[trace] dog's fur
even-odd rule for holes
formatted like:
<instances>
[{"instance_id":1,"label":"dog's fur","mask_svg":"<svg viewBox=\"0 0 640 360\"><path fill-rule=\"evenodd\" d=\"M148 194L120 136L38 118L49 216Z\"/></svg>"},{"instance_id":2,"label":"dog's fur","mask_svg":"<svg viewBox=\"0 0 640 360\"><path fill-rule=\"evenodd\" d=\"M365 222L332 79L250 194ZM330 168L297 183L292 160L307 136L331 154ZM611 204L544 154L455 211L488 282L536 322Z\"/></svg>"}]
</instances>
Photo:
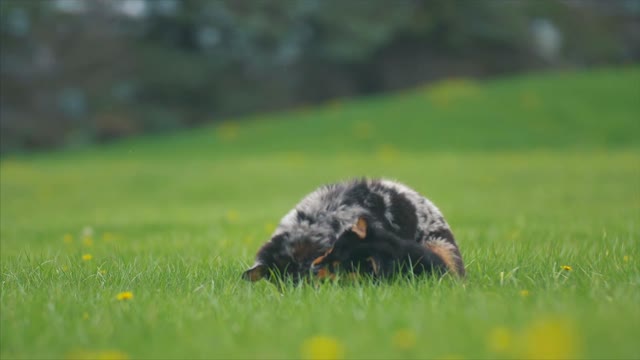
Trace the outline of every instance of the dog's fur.
<instances>
[{"instance_id":1,"label":"dog's fur","mask_svg":"<svg viewBox=\"0 0 640 360\"><path fill-rule=\"evenodd\" d=\"M391 241L400 241L411 242L427 253L434 263L433 269L444 267L454 273L464 276L464 267L460 253L449 226L441 213L433 203L410 188L398 182L381 179L359 179L323 186L308 195L292 210L284 216L271 238L257 253L255 264L243 274L244 279L255 281L265 278L273 281L276 275L292 279L296 282L308 276L313 262L331 249L340 237L352 233L359 219L365 218L370 229L381 239L386 237ZM405 250L412 251L412 244L407 244Z\"/></svg>"},{"instance_id":2,"label":"dog's fur","mask_svg":"<svg viewBox=\"0 0 640 360\"><path fill-rule=\"evenodd\" d=\"M428 273L442 274L449 272L455 275L464 276L464 267L460 258L455 255L456 250L453 244L440 240L430 240L420 243L410 239L403 239L392 233L375 225L369 226L366 217L361 217L351 229L344 232L330 249L323 255L315 259L312 265L312 273L319 278L331 278L339 271L350 273L366 274L376 278L387 278L396 274L406 274L411 273L417 275Z\"/></svg>"}]
</instances>

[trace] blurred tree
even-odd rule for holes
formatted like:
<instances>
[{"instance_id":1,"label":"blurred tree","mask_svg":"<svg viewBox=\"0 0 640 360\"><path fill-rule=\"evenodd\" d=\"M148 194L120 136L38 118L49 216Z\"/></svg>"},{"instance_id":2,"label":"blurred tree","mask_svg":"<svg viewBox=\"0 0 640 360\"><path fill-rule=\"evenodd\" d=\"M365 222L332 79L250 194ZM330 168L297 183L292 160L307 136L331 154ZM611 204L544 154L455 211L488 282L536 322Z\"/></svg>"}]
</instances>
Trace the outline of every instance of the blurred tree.
<instances>
[{"instance_id":1,"label":"blurred tree","mask_svg":"<svg viewBox=\"0 0 640 360\"><path fill-rule=\"evenodd\" d=\"M66 0L34 1L6 0L0 1L0 152L102 141L141 132L170 130L216 120L238 114L282 108L339 97L397 89L448 76L484 76L527 69L576 66L634 61L640 58L639 24L640 8L635 1L585 1L549 0L511 1L390 0L345 1L333 0L91 0Z\"/></svg>"},{"instance_id":2,"label":"blurred tree","mask_svg":"<svg viewBox=\"0 0 640 360\"><path fill-rule=\"evenodd\" d=\"M2 1L0 5L2 21L0 67L0 108L2 108L0 148L3 152L11 148L39 148L71 143L84 143L92 140L96 130L94 121L95 107L114 79L128 77L130 69L126 42L117 36L117 28L113 24L118 20L103 11L104 2L96 2L79 16L73 13L56 12L49 2L30 2ZM28 25L20 25L20 31L14 30L16 20Z\"/></svg>"}]
</instances>

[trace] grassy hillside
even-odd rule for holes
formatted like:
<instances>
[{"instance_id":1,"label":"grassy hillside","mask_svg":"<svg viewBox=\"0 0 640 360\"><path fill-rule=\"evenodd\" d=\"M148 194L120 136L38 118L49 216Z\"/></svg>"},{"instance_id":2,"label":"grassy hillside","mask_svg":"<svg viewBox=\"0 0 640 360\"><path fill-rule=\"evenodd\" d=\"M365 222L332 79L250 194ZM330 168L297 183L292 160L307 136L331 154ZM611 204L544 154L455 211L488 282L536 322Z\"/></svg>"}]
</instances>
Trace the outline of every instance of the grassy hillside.
<instances>
[{"instance_id":1,"label":"grassy hillside","mask_svg":"<svg viewBox=\"0 0 640 360\"><path fill-rule=\"evenodd\" d=\"M534 75L483 83L460 79L389 96L330 103L318 109L306 108L282 114L272 114L173 135L133 139L91 149L7 158L0 160L1 358L168 358L177 357L214 358L481 358L638 357L640 309L640 69L632 67L579 73ZM393 177L417 189L439 205L456 234L469 269L466 282L430 279L379 285L366 283L278 289L266 283L247 284L239 276L282 216L304 195L324 183L361 175ZM119 301L116 295L130 291L134 298Z\"/></svg>"}]
</instances>

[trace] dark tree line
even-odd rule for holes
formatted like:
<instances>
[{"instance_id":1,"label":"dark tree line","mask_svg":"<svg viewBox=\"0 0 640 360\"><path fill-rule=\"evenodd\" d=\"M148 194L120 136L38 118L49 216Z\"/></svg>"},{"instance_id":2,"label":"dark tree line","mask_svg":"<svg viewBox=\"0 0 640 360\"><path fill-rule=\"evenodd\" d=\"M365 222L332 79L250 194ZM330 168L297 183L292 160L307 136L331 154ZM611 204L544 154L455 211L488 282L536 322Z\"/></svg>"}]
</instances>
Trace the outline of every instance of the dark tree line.
<instances>
[{"instance_id":1,"label":"dark tree line","mask_svg":"<svg viewBox=\"0 0 640 360\"><path fill-rule=\"evenodd\" d=\"M640 57L640 1L577 1L543 0L517 1L385 0L348 1L330 0L111 0L2 0L0 4L0 152L90 143L144 132L165 131L224 119L230 116L320 102L330 98L382 92L454 75L481 77L533 69L575 67L634 62Z\"/></svg>"}]
</instances>

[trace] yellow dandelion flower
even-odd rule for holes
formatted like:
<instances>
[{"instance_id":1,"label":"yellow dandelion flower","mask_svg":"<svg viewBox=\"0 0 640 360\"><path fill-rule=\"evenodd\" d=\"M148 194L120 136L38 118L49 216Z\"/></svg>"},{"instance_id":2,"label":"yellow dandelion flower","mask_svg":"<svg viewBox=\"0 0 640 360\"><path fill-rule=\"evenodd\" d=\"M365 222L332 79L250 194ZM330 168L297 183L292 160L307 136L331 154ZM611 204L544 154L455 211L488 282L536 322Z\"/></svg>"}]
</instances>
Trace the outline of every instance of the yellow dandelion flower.
<instances>
[{"instance_id":1,"label":"yellow dandelion flower","mask_svg":"<svg viewBox=\"0 0 640 360\"><path fill-rule=\"evenodd\" d=\"M247 245L253 244L254 240L254 237L250 235L249 235L245 237L244 236L243 243Z\"/></svg>"},{"instance_id":2,"label":"yellow dandelion flower","mask_svg":"<svg viewBox=\"0 0 640 360\"><path fill-rule=\"evenodd\" d=\"M85 236L82 241L83 245L87 247L89 247L93 246L93 238L89 236Z\"/></svg>"},{"instance_id":3,"label":"yellow dandelion flower","mask_svg":"<svg viewBox=\"0 0 640 360\"><path fill-rule=\"evenodd\" d=\"M398 157L399 155L399 151L393 146L389 144L384 144L380 146L379 146L376 151L376 156L379 160L384 161L392 161Z\"/></svg>"},{"instance_id":4,"label":"yellow dandelion flower","mask_svg":"<svg viewBox=\"0 0 640 360\"><path fill-rule=\"evenodd\" d=\"M370 122L360 121L354 124L352 128L353 133L356 138L363 139L367 139L371 138L373 131L373 127Z\"/></svg>"},{"instance_id":5,"label":"yellow dandelion flower","mask_svg":"<svg viewBox=\"0 0 640 360\"><path fill-rule=\"evenodd\" d=\"M128 360L129 356L125 353L120 351L114 350L110 350L108 351L104 351L100 353L99 352L98 360Z\"/></svg>"},{"instance_id":6,"label":"yellow dandelion flower","mask_svg":"<svg viewBox=\"0 0 640 360\"><path fill-rule=\"evenodd\" d=\"M343 100L338 98L337 98L333 100L332 100L327 103L330 109L339 109L341 108L343 104Z\"/></svg>"},{"instance_id":7,"label":"yellow dandelion flower","mask_svg":"<svg viewBox=\"0 0 640 360\"><path fill-rule=\"evenodd\" d=\"M537 94L530 92L526 92L522 94L521 93L520 100L521 106L525 109L530 110L539 107L541 102Z\"/></svg>"},{"instance_id":8,"label":"yellow dandelion flower","mask_svg":"<svg viewBox=\"0 0 640 360\"><path fill-rule=\"evenodd\" d=\"M116 299L120 301L127 300L129 300L133 298L133 293L129 291L125 291L125 292L118 293L116 296Z\"/></svg>"},{"instance_id":9,"label":"yellow dandelion flower","mask_svg":"<svg viewBox=\"0 0 640 360\"><path fill-rule=\"evenodd\" d=\"M265 224L264 229L266 233L270 235L271 234L275 231L275 227L276 228L274 224L270 222L269 222Z\"/></svg>"},{"instance_id":10,"label":"yellow dandelion flower","mask_svg":"<svg viewBox=\"0 0 640 360\"><path fill-rule=\"evenodd\" d=\"M465 358L461 355L457 354L450 354L443 356L438 359L442 360L462 360Z\"/></svg>"},{"instance_id":11,"label":"yellow dandelion flower","mask_svg":"<svg viewBox=\"0 0 640 360\"><path fill-rule=\"evenodd\" d=\"M478 88L477 84L470 80L466 79L448 79L433 85L428 88L428 99L436 106L442 108L447 108L451 103L460 99L466 98L474 96L478 93Z\"/></svg>"},{"instance_id":12,"label":"yellow dandelion flower","mask_svg":"<svg viewBox=\"0 0 640 360\"><path fill-rule=\"evenodd\" d=\"M91 258L93 258L91 254L83 254L82 256L82 260L85 261L89 261L93 259Z\"/></svg>"},{"instance_id":13,"label":"yellow dandelion flower","mask_svg":"<svg viewBox=\"0 0 640 360\"><path fill-rule=\"evenodd\" d=\"M566 359L579 357L579 342L577 330L566 320L560 319L546 318L548 319L540 319L523 331L521 348L525 352L518 357L524 358L545 359Z\"/></svg>"},{"instance_id":14,"label":"yellow dandelion flower","mask_svg":"<svg viewBox=\"0 0 640 360\"><path fill-rule=\"evenodd\" d=\"M302 153L296 152L288 152L285 157L285 158L287 165L294 166L299 166L305 164L306 160L306 156Z\"/></svg>"},{"instance_id":15,"label":"yellow dandelion flower","mask_svg":"<svg viewBox=\"0 0 640 360\"><path fill-rule=\"evenodd\" d=\"M512 344L512 332L508 329L504 327L496 327L490 331L487 341L489 350L495 353L503 354L508 352L511 348Z\"/></svg>"},{"instance_id":16,"label":"yellow dandelion flower","mask_svg":"<svg viewBox=\"0 0 640 360\"><path fill-rule=\"evenodd\" d=\"M63 240L65 244L72 244L73 242L73 236L70 234L66 234L63 236Z\"/></svg>"},{"instance_id":17,"label":"yellow dandelion flower","mask_svg":"<svg viewBox=\"0 0 640 360\"><path fill-rule=\"evenodd\" d=\"M239 127L236 123L230 122L224 122L219 125L217 129L217 136L222 140L226 141L230 141L234 140L238 137L239 133Z\"/></svg>"},{"instance_id":18,"label":"yellow dandelion flower","mask_svg":"<svg viewBox=\"0 0 640 360\"><path fill-rule=\"evenodd\" d=\"M113 241L115 237L112 233L108 232L105 232L102 236L102 241L105 242L109 242Z\"/></svg>"},{"instance_id":19,"label":"yellow dandelion flower","mask_svg":"<svg viewBox=\"0 0 640 360\"><path fill-rule=\"evenodd\" d=\"M67 354L66 359L71 360L86 360L90 359L95 360L128 360L129 357L126 353L116 350L90 351L84 350L78 350Z\"/></svg>"},{"instance_id":20,"label":"yellow dandelion flower","mask_svg":"<svg viewBox=\"0 0 640 360\"><path fill-rule=\"evenodd\" d=\"M572 267L567 265L563 265L562 268L565 271L572 271Z\"/></svg>"},{"instance_id":21,"label":"yellow dandelion flower","mask_svg":"<svg viewBox=\"0 0 640 360\"><path fill-rule=\"evenodd\" d=\"M228 212L227 210L226 217L227 221L233 223L237 222L239 218L239 215L237 211L235 210L229 210Z\"/></svg>"},{"instance_id":22,"label":"yellow dandelion flower","mask_svg":"<svg viewBox=\"0 0 640 360\"><path fill-rule=\"evenodd\" d=\"M88 320L90 318L88 312L84 312L82 316L83 318L83 320Z\"/></svg>"},{"instance_id":23,"label":"yellow dandelion flower","mask_svg":"<svg viewBox=\"0 0 640 360\"><path fill-rule=\"evenodd\" d=\"M625 262L629 262L630 258L630 256L626 255L623 256L623 261Z\"/></svg>"},{"instance_id":24,"label":"yellow dandelion flower","mask_svg":"<svg viewBox=\"0 0 640 360\"><path fill-rule=\"evenodd\" d=\"M308 339L302 344L301 351L302 357L305 359L313 359L334 360L344 358L344 347L337 339L326 336L315 336Z\"/></svg>"},{"instance_id":25,"label":"yellow dandelion flower","mask_svg":"<svg viewBox=\"0 0 640 360\"><path fill-rule=\"evenodd\" d=\"M392 341L393 346L399 349L403 350L407 350L414 347L417 341L416 334L412 331L408 329L401 329L396 332L393 336Z\"/></svg>"},{"instance_id":26,"label":"yellow dandelion flower","mask_svg":"<svg viewBox=\"0 0 640 360\"><path fill-rule=\"evenodd\" d=\"M520 296L524 298L528 297L530 294L530 292L528 290L524 289L520 291Z\"/></svg>"}]
</instances>

